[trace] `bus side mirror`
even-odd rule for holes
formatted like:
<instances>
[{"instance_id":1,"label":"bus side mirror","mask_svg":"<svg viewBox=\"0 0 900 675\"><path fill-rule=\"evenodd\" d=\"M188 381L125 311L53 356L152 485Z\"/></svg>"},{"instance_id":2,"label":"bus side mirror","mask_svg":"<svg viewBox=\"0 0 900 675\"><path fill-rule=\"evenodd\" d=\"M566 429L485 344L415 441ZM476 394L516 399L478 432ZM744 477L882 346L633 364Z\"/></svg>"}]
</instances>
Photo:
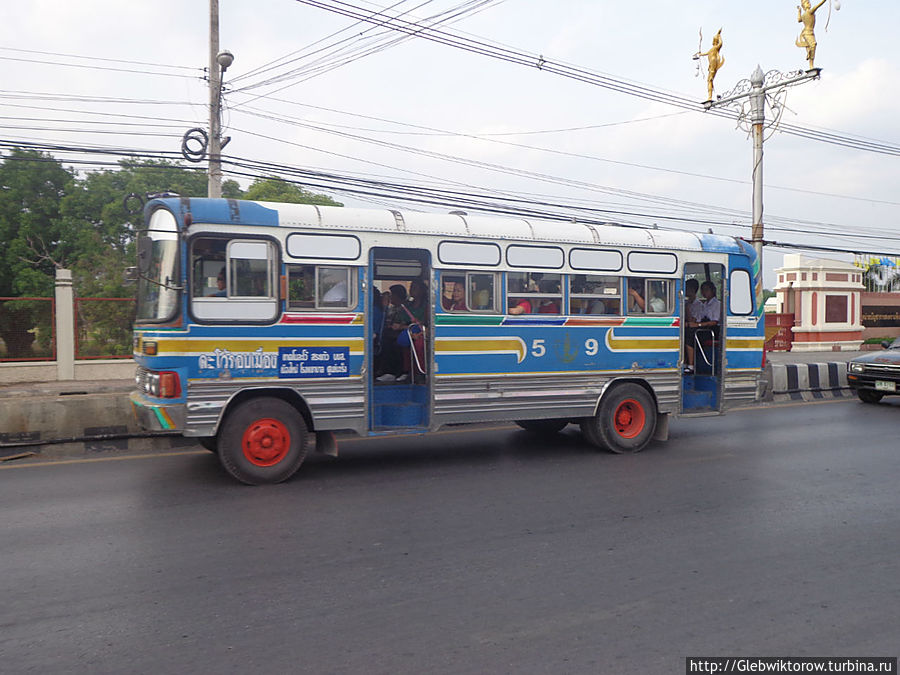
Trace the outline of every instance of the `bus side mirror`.
<instances>
[{"instance_id":1,"label":"bus side mirror","mask_svg":"<svg viewBox=\"0 0 900 675\"><path fill-rule=\"evenodd\" d=\"M137 255L138 269L141 274L146 274L149 270L152 253L152 242L150 237L144 236L139 238L137 244Z\"/></svg>"}]
</instances>

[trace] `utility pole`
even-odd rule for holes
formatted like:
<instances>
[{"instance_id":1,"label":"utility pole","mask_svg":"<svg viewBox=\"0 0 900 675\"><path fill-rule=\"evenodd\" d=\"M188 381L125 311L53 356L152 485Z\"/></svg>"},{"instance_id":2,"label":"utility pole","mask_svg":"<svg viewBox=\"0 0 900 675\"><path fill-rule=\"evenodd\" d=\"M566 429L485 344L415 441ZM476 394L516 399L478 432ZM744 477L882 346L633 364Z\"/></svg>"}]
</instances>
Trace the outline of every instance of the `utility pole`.
<instances>
[{"instance_id":1,"label":"utility pole","mask_svg":"<svg viewBox=\"0 0 900 675\"><path fill-rule=\"evenodd\" d=\"M219 0L210 0L209 70L209 129L208 152L208 197L221 198L222 186L221 152L224 145L221 134L221 110L222 76L225 71L233 62L233 55L227 51L219 52Z\"/></svg>"},{"instance_id":2,"label":"utility pole","mask_svg":"<svg viewBox=\"0 0 900 675\"><path fill-rule=\"evenodd\" d=\"M774 70L764 74L759 65L748 80L742 80L729 92L714 100L706 101L703 106L708 110L715 107L732 108L737 110L739 123L749 123L753 144L753 159L752 182L753 188L752 211L752 243L756 251L760 270L762 271L762 255L764 239L763 208L763 150L766 104L770 106L774 114L774 125L779 120L784 108L784 100L788 87L819 78L821 69L817 68L785 74ZM767 95L770 91L774 92L767 100Z\"/></svg>"}]
</instances>

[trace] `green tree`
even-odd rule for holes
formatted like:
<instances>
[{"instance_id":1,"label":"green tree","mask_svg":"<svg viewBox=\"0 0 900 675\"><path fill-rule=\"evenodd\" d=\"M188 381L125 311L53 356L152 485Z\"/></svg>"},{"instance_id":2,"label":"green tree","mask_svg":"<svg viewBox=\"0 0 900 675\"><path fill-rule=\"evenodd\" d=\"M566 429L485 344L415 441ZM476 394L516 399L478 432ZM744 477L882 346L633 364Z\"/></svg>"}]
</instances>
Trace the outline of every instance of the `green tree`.
<instances>
[{"instance_id":1,"label":"green tree","mask_svg":"<svg viewBox=\"0 0 900 675\"><path fill-rule=\"evenodd\" d=\"M60 209L62 200L73 184L74 176L49 155L15 148L0 164L0 296L47 296L52 294L56 268L65 266L75 259L75 250L67 235ZM8 357L24 358L36 355L32 350L33 343L40 337L48 346L51 333L49 306L45 303L21 301L0 303L0 334Z\"/></svg>"},{"instance_id":2,"label":"green tree","mask_svg":"<svg viewBox=\"0 0 900 675\"><path fill-rule=\"evenodd\" d=\"M344 206L327 195L310 192L300 186L275 177L269 177L255 180L248 190L244 193L243 198L249 200L274 202L337 206Z\"/></svg>"},{"instance_id":3,"label":"green tree","mask_svg":"<svg viewBox=\"0 0 900 675\"><path fill-rule=\"evenodd\" d=\"M66 223L67 235L78 252L78 259L72 267L76 291L81 296L117 296L130 295L134 290L123 286L124 269L133 264L135 233L141 226L142 212L131 213L126 210L125 197L133 193L143 197L160 193L172 193L187 197L204 196L207 190L206 176L202 171L185 169L176 164L160 161L132 162L122 161L119 169L90 173L76 184L63 201L62 210Z\"/></svg>"}]
</instances>

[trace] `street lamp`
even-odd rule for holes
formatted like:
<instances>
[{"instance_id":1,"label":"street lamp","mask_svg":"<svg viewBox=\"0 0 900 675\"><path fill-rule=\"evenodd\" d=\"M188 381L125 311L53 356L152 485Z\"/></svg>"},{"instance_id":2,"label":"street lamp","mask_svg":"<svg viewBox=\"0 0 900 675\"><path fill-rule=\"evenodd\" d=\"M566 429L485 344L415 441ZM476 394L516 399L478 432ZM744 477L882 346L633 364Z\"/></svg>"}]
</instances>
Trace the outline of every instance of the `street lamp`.
<instances>
[{"instance_id":1,"label":"street lamp","mask_svg":"<svg viewBox=\"0 0 900 675\"><path fill-rule=\"evenodd\" d=\"M209 129L208 178L208 197L221 198L222 188L221 150L230 139L223 140L221 136L221 115L222 77L224 73L234 60L233 54L227 50L217 52L210 64L210 106Z\"/></svg>"}]
</instances>

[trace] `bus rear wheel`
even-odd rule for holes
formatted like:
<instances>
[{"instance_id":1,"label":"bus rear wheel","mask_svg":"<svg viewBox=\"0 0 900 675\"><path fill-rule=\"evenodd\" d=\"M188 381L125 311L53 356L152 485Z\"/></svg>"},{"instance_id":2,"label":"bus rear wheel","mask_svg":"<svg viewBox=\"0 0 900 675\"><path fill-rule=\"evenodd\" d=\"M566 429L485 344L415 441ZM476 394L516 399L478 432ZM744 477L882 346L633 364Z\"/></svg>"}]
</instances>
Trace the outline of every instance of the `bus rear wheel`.
<instances>
[{"instance_id":1,"label":"bus rear wheel","mask_svg":"<svg viewBox=\"0 0 900 675\"><path fill-rule=\"evenodd\" d=\"M514 424L527 431L541 435L552 435L558 433L568 425L569 419L543 419L541 420L517 420Z\"/></svg>"},{"instance_id":2,"label":"bus rear wheel","mask_svg":"<svg viewBox=\"0 0 900 675\"><path fill-rule=\"evenodd\" d=\"M593 417L584 419L580 425L587 440L593 445L607 449L618 454L639 452L644 449L652 438L655 430L657 419L656 407L652 396L642 387L636 384L626 383L617 386L606 394L601 401L597 414Z\"/></svg>"},{"instance_id":3,"label":"bus rear wheel","mask_svg":"<svg viewBox=\"0 0 900 675\"><path fill-rule=\"evenodd\" d=\"M218 435L218 454L222 465L228 473L238 480L249 485L277 483L288 479L298 470L306 456L307 426L301 414L286 401L272 397L259 397L240 403L226 418Z\"/></svg>"}]
</instances>

